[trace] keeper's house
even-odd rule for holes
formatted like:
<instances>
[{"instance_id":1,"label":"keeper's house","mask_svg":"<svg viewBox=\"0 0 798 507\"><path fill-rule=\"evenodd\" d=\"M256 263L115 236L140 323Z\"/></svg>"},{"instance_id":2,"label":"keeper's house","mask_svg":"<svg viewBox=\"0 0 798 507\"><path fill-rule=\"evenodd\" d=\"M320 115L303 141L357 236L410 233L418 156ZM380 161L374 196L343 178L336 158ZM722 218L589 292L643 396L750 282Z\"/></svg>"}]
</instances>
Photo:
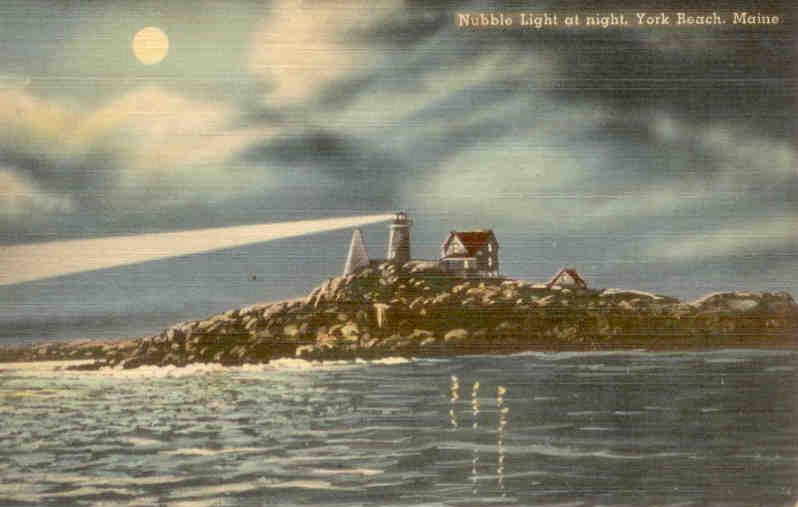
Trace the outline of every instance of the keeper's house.
<instances>
[{"instance_id":1,"label":"keeper's house","mask_svg":"<svg viewBox=\"0 0 798 507\"><path fill-rule=\"evenodd\" d=\"M451 231L444 241L441 247L440 266L442 270L454 276L463 277L499 277L499 259L498 254L499 244L492 230L472 230L470 231Z\"/></svg>"}]
</instances>

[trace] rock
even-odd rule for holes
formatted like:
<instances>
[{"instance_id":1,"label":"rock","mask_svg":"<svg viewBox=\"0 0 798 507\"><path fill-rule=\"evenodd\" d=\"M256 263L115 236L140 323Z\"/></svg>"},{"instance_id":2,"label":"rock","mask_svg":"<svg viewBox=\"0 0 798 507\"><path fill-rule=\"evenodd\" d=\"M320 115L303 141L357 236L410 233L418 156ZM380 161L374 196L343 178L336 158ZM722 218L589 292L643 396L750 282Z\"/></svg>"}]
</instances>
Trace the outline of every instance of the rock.
<instances>
[{"instance_id":1,"label":"rock","mask_svg":"<svg viewBox=\"0 0 798 507\"><path fill-rule=\"evenodd\" d=\"M409 320L403 320L398 323L397 329L398 333L402 336L407 337L412 333L415 328L413 323Z\"/></svg>"},{"instance_id":2,"label":"rock","mask_svg":"<svg viewBox=\"0 0 798 507\"><path fill-rule=\"evenodd\" d=\"M253 336L252 334L252 339L262 340L272 338L275 336L270 329L266 328L260 328L255 331Z\"/></svg>"},{"instance_id":3,"label":"rock","mask_svg":"<svg viewBox=\"0 0 798 507\"><path fill-rule=\"evenodd\" d=\"M340 328L340 332L342 337L349 338L355 338L359 337L360 329L357 323L353 322L348 322Z\"/></svg>"},{"instance_id":4,"label":"rock","mask_svg":"<svg viewBox=\"0 0 798 507\"><path fill-rule=\"evenodd\" d=\"M369 339L364 338L364 342L360 345L365 349L371 349L377 347L382 341L382 339L378 337L373 337L375 338L367 338Z\"/></svg>"},{"instance_id":5,"label":"rock","mask_svg":"<svg viewBox=\"0 0 798 507\"><path fill-rule=\"evenodd\" d=\"M177 366L184 366L187 364L185 359L182 355L170 353L163 357L161 361L161 365L164 366L172 365Z\"/></svg>"},{"instance_id":6,"label":"rock","mask_svg":"<svg viewBox=\"0 0 798 507\"><path fill-rule=\"evenodd\" d=\"M145 364L142 357L133 357L122 361L121 365L123 369L131 369L139 367Z\"/></svg>"},{"instance_id":7,"label":"rock","mask_svg":"<svg viewBox=\"0 0 798 507\"><path fill-rule=\"evenodd\" d=\"M769 313L786 314L798 312L798 306L789 294L782 294L784 297L769 299L763 299L759 304L764 306L764 310Z\"/></svg>"},{"instance_id":8,"label":"rock","mask_svg":"<svg viewBox=\"0 0 798 507\"><path fill-rule=\"evenodd\" d=\"M423 296L419 296L414 299L411 302L408 307L411 311L416 310L425 303L425 299Z\"/></svg>"},{"instance_id":9,"label":"rock","mask_svg":"<svg viewBox=\"0 0 798 507\"><path fill-rule=\"evenodd\" d=\"M258 327L260 323L258 318L254 317L247 317L243 322L243 326L247 331L251 333L252 332Z\"/></svg>"},{"instance_id":10,"label":"rock","mask_svg":"<svg viewBox=\"0 0 798 507\"><path fill-rule=\"evenodd\" d=\"M435 347L436 349L440 345L438 340L434 337L427 337L419 342L418 346L423 349L427 349Z\"/></svg>"},{"instance_id":11,"label":"rock","mask_svg":"<svg viewBox=\"0 0 798 507\"><path fill-rule=\"evenodd\" d=\"M433 333L430 331L422 329L414 329L410 335L410 339L411 338L418 341L423 341L429 338L433 337Z\"/></svg>"},{"instance_id":12,"label":"rock","mask_svg":"<svg viewBox=\"0 0 798 507\"><path fill-rule=\"evenodd\" d=\"M185 338L184 333L178 328L173 327L166 330L166 340L171 342L175 341L179 341Z\"/></svg>"},{"instance_id":13,"label":"rock","mask_svg":"<svg viewBox=\"0 0 798 507\"><path fill-rule=\"evenodd\" d=\"M496 333L503 334L512 334L517 332L520 328L519 324L507 321L504 321L497 325L495 329Z\"/></svg>"},{"instance_id":14,"label":"rock","mask_svg":"<svg viewBox=\"0 0 798 507\"><path fill-rule=\"evenodd\" d=\"M311 292L305 299L306 304L315 305L316 305L318 301L318 297L321 292L321 287L318 287L311 291Z\"/></svg>"},{"instance_id":15,"label":"rock","mask_svg":"<svg viewBox=\"0 0 798 507\"><path fill-rule=\"evenodd\" d=\"M312 355L317 350L315 345L304 345L296 348L295 353L295 357L307 357Z\"/></svg>"},{"instance_id":16,"label":"rock","mask_svg":"<svg viewBox=\"0 0 798 507\"><path fill-rule=\"evenodd\" d=\"M753 310L759 306L759 302L752 299L737 299L728 302L729 308L734 311L745 312Z\"/></svg>"},{"instance_id":17,"label":"rock","mask_svg":"<svg viewBox=\"0 0 798 507\"><path fill-rule=\"evenodd\" d=\"M436 295L433 299L433 304L438 305L442 305L448 303L452 298L452 294L450 293L446 292Z\"/></svg>"},{"instance_id":18,"label":"rock","mask_svg":"<svg viewBox=\"0 0 798 507\"><path fill-rule=\"evenodd\" d=\"M248 351L246 347L242 346L235 346L230 352L230 356L234 358L239 362L243 363L245 359L246 359L248 355Z\"/></svg>"},{"instance_id":19,"label":"rock","mask_svg":"<svg viewBox=\"0 0 798 507\"><path fill-rule=\"evenodd\" d=\"M555 300L555 298L552 294L547 296L539 299L535 301L535 305L540 307L544 307L549 306L553 304Z\"/></svg>"},{"instance_id":20,"label":"rock","mask_svg":"<svg viewBox=\"0 0 798 507\"><path fill-rule=\"evenodd\" d=\"M444 335L444 340L446 343L459 342L466 340L469 336L469 332L466 330L461 328L457 328L449 331Z\"/></svg>"}]
</instances>

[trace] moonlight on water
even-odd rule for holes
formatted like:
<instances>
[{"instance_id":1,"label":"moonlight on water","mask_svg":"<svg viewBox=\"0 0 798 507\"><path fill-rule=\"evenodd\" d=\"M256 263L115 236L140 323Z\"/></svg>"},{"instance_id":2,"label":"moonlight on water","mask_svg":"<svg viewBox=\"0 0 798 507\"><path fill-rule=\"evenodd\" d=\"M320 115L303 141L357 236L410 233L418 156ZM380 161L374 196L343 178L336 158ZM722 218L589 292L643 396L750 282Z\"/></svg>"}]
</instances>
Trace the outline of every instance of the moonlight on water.
<instances>
[{"instance_id":1,"label":"moonlight on water","mask_svg":"<svg viewBox=\"0 0 798 507\"><path fill-rule=\"evenodd\" d=\"M158 28L150 26L142 29L137 32L133 38L131 46L133 52L135 56L142 64L149 65L159 64L167 56L169 48L169 39L165 32Z\"/></svg>"}]
</instances>

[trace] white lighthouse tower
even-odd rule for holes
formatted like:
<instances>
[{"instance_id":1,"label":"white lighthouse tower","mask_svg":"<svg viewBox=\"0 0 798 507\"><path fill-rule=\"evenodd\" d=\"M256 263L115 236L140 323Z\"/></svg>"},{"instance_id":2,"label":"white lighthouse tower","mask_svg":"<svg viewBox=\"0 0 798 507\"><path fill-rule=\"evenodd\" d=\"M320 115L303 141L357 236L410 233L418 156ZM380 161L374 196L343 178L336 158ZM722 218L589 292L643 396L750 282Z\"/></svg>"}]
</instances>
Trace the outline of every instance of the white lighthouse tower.
<instances>
[{"instance_id":1,"label":"white lighthouse tower","mask_svg":"<svg viewBox=\"0 0 798 507\"><path fill-rule=\"evenodd\" d=\"M387 260L399 264L403 264L409 261L411 257L410 236L410 229L412 225L412 220L408 218L407 213L402 210L397 213L390 227L389 240L387 255Z\"/></svg>"}]
</instances>

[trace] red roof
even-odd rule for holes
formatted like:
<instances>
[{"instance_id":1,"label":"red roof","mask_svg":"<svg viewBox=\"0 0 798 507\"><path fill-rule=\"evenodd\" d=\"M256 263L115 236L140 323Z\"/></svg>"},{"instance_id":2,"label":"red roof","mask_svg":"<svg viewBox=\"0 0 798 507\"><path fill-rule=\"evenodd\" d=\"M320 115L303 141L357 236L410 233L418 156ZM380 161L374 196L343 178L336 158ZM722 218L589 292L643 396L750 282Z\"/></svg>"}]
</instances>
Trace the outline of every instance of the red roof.
<instances>
[{"instance_id":1,"label":"red roof","mask_svg":"<svg viewBox=\"0 0 798 507\"><path fill-rule=\"evenodd\" d=\"M575 269L569 268L563 268L558 271L556 275L549 280L546 284L547 287L550 287L556 284L563 275L566 274L570 276L574 281L576 285L582 287L586 288L587 286L585 281L578 273Z\"/></svg>"},{"instance_id":2,"label":"red roof","mask_svg":"<svg viewBox=\"0 0 798 507\"><path fill-rule=\"evenodd\" d=\"M447 243L452 236L456 236L465 247L469 255L474 256L483 247L488 244L492 240L496 241L492 230L478 230L476 231L452 231L446 242Z\"/></svg>"}]
</instances>

